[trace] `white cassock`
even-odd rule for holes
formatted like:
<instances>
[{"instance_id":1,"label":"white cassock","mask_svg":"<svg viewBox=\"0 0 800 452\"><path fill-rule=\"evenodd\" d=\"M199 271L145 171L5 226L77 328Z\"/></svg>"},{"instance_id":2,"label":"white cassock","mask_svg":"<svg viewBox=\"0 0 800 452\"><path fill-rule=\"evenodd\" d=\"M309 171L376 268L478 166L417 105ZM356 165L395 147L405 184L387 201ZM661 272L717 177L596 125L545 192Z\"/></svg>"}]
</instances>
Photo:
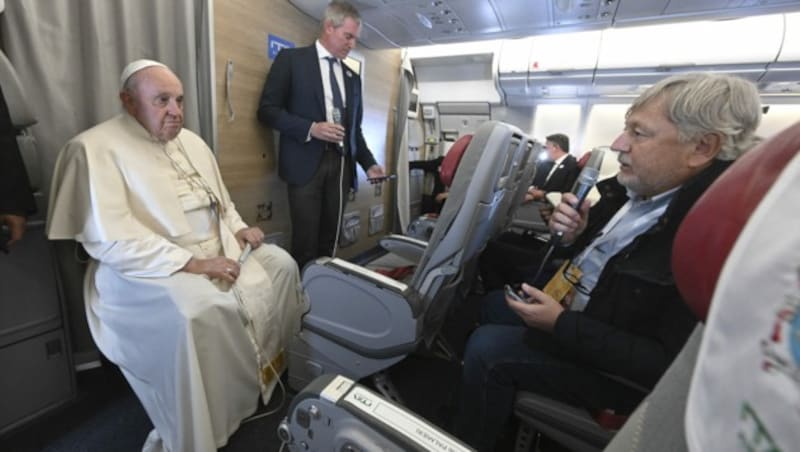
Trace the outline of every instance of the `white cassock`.
<instances>
[{"instance_id":1,"label":"white cassock","mask_svg":"<svg viewBox=\"0 0 800 452\"><path fill-rule=\"evenodd\" d=\"M159 143L132 117L124 113L78 135L62 149L55 167L48 217L48 236L52 239L74 239L81 242L92 258L86 275L84 291L88 321L95 342L108 359L118 365L139 398L155 427L144 447L177 451L211 451L225 445L242 420L256 410L259 392L266 404L286 363L283 349L298 328L305 303L296 262L283 250L273 245L258 246L244 263L234 286L200 275L179 271L191 257L208 258L222 255L235 260L242 254L234 233L247 227L236 211L221 178L214 156L200 137L185 129L169 143Z\"/></svg>"}]
</instances>

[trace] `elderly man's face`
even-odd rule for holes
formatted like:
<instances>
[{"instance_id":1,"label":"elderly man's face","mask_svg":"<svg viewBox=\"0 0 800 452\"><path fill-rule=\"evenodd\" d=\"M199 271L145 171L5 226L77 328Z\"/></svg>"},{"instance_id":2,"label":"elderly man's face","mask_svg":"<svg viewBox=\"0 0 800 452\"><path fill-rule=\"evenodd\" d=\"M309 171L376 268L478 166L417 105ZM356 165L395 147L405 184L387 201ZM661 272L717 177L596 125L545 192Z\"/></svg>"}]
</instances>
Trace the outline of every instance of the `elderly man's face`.
<instances>
[{"instance_id":1,"label":"elderly man's face","mask_svg":"<svg viewBox=\"0 0 800 452\"><path fill-rule=\"evenodd\" d=\"M360 23L347 16L340 27L334 27L331 21L326 22L321 39L323 46L333 55L342 61L356 45L357 38L360 36Z\"/></svg>"},{"instance_id":2,"label":"elderly man's face","mask_svg":"<svg viewBox=\"0 0 800 452\"><path fill-rule=\"evenodd\" d=\"M662 98L655 98L631 113L626 122L624 131L612 144L612 149L619 152L618 160L621 166L617 177L620 183L642 196L653 196L664 192L682 184L696 172L690 164L690 159L696 144L693 140L682 144L678 139L678 129L667 117L664 106L665 102Z\"/></svg>"},{"instance_id":3,"label":"elderly man's face","mask_svg":"<svg viewBox=\"0 0 800 452\"><path fill-rule=\"evenodd\" d=\"M148 67L134 74L136 78L131 91L123 93L123 102L126 109L150 134L162 142L166 142L175 138L183 127L183 91L181 82L170 70L160 67Z\"/></svg>"}]
</instances>

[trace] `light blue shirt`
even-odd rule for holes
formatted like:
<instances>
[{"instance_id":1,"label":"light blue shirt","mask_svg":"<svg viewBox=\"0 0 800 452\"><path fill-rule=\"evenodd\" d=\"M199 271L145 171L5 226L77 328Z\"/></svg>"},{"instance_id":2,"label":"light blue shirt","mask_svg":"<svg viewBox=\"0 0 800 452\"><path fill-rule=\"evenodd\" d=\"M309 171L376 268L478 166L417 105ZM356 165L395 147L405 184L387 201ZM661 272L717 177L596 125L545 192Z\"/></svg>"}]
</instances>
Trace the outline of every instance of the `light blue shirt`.
<instances>
[{"instance_id":1,"label":"light blue shirt","mask_svg":"<svg viewBox=\"0 0 800 452\"><path fill-rule=\"evenodd\" d=\"M603 229L598 237L594 240L573 260L573 264L580 268L583 273L581 277L571 305L571 310L583 310L589 301L589 295L596 285L602 271L609 259L617 254L638 236L651 228L664 213L679 187L650 198L644 198L628 190L629 199L611 219Z\"/></svg>"}]
</instances>

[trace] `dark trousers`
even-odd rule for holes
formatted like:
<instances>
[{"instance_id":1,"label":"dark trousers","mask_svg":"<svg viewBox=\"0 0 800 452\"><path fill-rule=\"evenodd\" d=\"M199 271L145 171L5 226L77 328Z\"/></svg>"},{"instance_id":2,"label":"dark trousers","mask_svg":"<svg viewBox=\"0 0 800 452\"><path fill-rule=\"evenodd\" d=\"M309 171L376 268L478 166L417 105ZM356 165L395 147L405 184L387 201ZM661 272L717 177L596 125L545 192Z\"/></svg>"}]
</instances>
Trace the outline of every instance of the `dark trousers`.
<instances>
[{"instance_id":1,"label":"dark trousers","mask_svg":"<svg viewBox=\"0 0 800 452\"><path fill-rule=\"evenodd\" d=\"M460 402L455 421L455 435L480 451L492 451L495 443L512 414L516 391L531 391L572 405L590 408L615 408L626 411L632 410L645 395L564 357L565 353L551 334L528 328L515 313L508 308L501 291L486 295L481 319L486 323L470 335L465 351Z\"/></svg>"},{"instance_id":2,"label":"dark trousers","mask_svg":"<svg viewBox=\"0 0 800 452\"><path fill-rule=\"evenodd\" d=\"M288 189L289 208L292 225L292 238L291 253L301 270L307 262L321 256L332 256L340 219L346 203L352 179L350 157L344 157L333 149L328 149L324 153L314 176L307 184L301 186L289 184Z\"/></svg>"}]
</instances>

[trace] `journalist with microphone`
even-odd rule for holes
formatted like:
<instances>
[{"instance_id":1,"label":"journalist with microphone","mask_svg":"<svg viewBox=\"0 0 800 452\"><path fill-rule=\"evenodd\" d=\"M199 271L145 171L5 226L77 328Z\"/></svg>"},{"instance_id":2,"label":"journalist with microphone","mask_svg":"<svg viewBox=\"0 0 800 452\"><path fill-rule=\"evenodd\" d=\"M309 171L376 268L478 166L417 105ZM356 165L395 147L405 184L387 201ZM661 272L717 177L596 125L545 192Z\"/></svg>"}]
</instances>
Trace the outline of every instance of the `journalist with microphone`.
<instances>
[{"instance_id":1,"label":"journalist with microphone","mask_svg":"<svg viewBox=\"0 0 800 452\"><path fill-rule=\"evenodd\" d=\"M756 143L755 131L761 119L761 106L756 86L743 79L720 74L692 73L668 77L648 89L634 101L626 113L624 130L612 144L620 166L618 176L597 184L602 198L591 210L587 201L576 206L575 194L566 194L550 220L551 233L561 235L558 253L567 260L543 290L523 283L524 303L498 293L490 293L483 304L482 324L470 337L465 350L460 406L455 424L456 435L481 451L492 450L511 415L516 391L532 391L568 404L593 410L612 409L618 414L630 413L656 383L682 347L697 322L677 291L671 272L671 248L678 225L703 191L739 156Z\"/></svg>"},{"instance_id":2,"label":"journalist with microphone","mask_svg":"<svg viewBox=\"0 0 800 452\"><path fill-rule=\"evenodd\" d=\"M284 49L279 52L269 72L261 96L257 113L259 121L279 132L279 176L287 183L292 232L291 253L301 268L316 257L334 255L341 217L349 190L357 187L356 162L364 169L370 179L384 177L384 170L376 161L367 145L361 130L363 103L360 77L342 61L354 47L361 31L361 20L358 11L348 3L334 0L328 6L322 21L319 38L311 46Z\"/></svg>"}]
</instances>

